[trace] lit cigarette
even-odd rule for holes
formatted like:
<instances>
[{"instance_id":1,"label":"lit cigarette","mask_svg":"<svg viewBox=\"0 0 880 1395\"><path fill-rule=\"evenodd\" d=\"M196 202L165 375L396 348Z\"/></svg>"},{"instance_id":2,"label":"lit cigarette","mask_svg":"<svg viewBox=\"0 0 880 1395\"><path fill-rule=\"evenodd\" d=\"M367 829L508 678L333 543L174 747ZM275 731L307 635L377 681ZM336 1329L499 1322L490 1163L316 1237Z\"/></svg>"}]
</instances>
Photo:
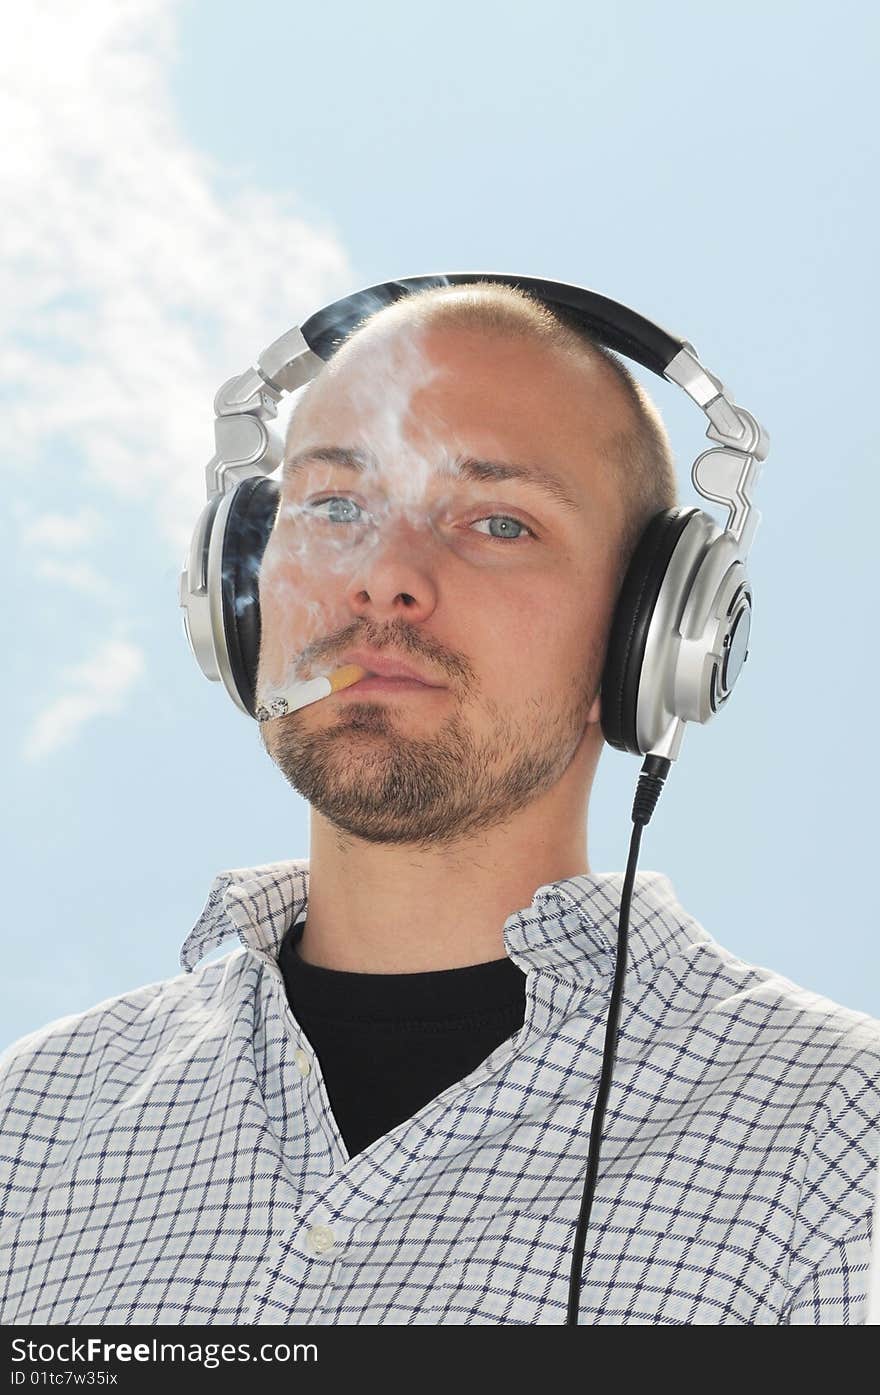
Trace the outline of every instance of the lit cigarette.
<instances>
[{"instance_id":1,"label":"lit cigarette","mask_svg":"<svg viewBox=\"0 0 880 1395\"><path fill-rule=\"evenodd\" d=\"M270 719L286 715L329 695L353 685L367 675L367 670L354 664L343 666L328 675L292 685L271 698L268 704L256 707L255 716L258 722L264 722Z\"/></svg>"}]
</instances>

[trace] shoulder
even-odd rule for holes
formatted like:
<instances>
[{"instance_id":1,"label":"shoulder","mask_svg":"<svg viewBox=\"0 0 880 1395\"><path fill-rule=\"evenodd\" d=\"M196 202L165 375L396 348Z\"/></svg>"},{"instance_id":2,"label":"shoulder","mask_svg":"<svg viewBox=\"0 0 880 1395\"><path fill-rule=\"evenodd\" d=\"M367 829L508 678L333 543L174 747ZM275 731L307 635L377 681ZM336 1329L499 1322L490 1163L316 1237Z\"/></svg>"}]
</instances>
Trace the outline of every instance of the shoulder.
<instances>
[{"instance_id":1,"label":"shoulder","mask_svg":"<svg viewBox=\"0 0 880 1395\"><path fill-rule=\"evenodd\" d=\"M17 1040L0 1054L0 1149L7 1160L15 1159L12 1180L6 1191L11 1201L22 1183L31 1193L62 1164L85 1127L132 1098L132 1092L173 1064L178 1067L199 1045L224 1037L244 990L242 978L256 962L240 948L191 972L140 987L107 999L82 1012L61 1017Z\"/></svg>"},{"instance_id":2,"label":"shoulder","mask_svg":"<svg viewBox=\"0 0 880 1395\"><path fill-rule=\"evenodd\" d=\"M786 1048L793 1067L809 1076L821 1088L831 1087L846 1076L880 1088L880 1021L869 1014L844 1005L800 985L772 969L746 963L724 951L724 959L729 981L728 991L720 993L716 1010L725 1017L738 1019L756 1032L756 1043L765 1048L773 1044Z\"/></svg>"},{"instance_id":3,"label":"shoulder","mask_svg":"<svg viewBox=\"0 0 880 1395\"><path fill-rule=\"evenodd\" d=\"M0 1053L0 1099L4 1099L20 1080L36 1071L48 1071L59 1081L73 1082L78 1076L87 1074L93 1086L96 1073L128 1058L141 1058L173 1038L177 1040L205 1026L205 1014L218 1006L225 996L234 995L234 986L245 968L246 952L239 949L187 972L112 996L81 1012L60 1017L18 1039ZM63 1069L53 1064L63 1061Z\"/></svg>"},{"instance_id":4,"label":"shoulder","mask_svg":"<svg viewBox=\"0 0 880 1395\"><path fill-rule=\"evenodd\" d=\"M803 988L776 975L763 990L772 1006L764 1043L773 1043L780 1066L780 1083L798 1092L815 1109L812 1132L816 1142L816 1157L823 1171L840 1167L849 1185L863 1188L865 1205L869 1204L880 1146L880 1020ZM845 1164L841 1161L844 1151L849 1155Z\"/></svg>"},{"instance_id":5,"label":"shoulder","mask_svg":"<svg viewBox=\"0 0 880 1395\"><path fill-rule=\"evenodd\" d=\"M760 1053L778 1045L786 1049L793 1066L808 1069L826 1082L842 1069L851 1068L880 1080L880 1020L806 988L770 968L745 962L707 935L689 946L685 955L673 961L677 991L669 994L670 1000L682 1004L715 1031Z\"/></svg>"},{"instance_id":6,"label":"shoulder","mask_svg":"<svg viewBox=\"0 0 880 1395\"><path fill-rule=\"evenodd\" d=\"M826 1131L851 1145L877 1148L880 1119L880 1020L805 988L775 971L740 959L705 934L672 959L653 982L638 1009L641 1051L651 1060L665 1046L685 1050L693 1070L693 1092L723 1091L747 1109L748 1118L784 1130L801 1155Z\"/></svg>"},{"instance_id":7,"label":"shoulder","mask_svg":"<svg viewBox=\"0 0 880 1395\"><path fill-rule=\"evenodd\" d=\"M751 1098L760 1099L761 1121L778 1129L796 1125L801 1139L798 1161L800 1200L794 1246L805 1263L815 1261L817 1254L868 1224L874 1200L880 1147L880 1020L803 987L775 971L746 963L716 947L724 990L718 992L710 1015L715 1035L739 1042L740 1064L747 1065L743 1078Z\"/></svg>"}]
</instances>

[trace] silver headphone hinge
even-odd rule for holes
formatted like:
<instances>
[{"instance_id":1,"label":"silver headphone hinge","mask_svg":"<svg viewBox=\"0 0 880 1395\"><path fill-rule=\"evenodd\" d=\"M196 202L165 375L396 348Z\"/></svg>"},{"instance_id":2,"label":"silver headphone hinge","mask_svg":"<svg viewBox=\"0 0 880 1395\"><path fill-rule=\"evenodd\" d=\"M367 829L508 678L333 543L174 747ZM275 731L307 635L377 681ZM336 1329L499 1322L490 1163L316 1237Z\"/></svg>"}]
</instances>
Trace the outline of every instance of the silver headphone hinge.
<instances>
[{"instance_id":1,"label":"silver headphone hinge","mask_svg":"<svg viewBox=\"0 0 880 1395\"><path fill-rule=\"evenodd\" d=\"M257 368L249 367L244 373L234 376L222 384L215 395L214 404L215 415L219 417L244 413L254 413L267 421L277 416L277 405L283 393L265 379Z\"/></svg>"}]
</instances>

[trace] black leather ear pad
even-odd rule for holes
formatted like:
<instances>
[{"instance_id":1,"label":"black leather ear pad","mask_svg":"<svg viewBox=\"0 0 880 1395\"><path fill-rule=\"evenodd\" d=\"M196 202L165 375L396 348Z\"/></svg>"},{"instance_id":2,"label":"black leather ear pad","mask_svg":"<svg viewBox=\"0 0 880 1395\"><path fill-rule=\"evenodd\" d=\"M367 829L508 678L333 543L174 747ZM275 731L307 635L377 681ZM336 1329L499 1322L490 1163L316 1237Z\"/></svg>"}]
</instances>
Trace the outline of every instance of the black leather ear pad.
<instances>
[{"instance_id":1,"label":"black leather ear pad","mask_svg":"<svg viewBox=\"0 0 880 1395\"><path fill-rule=\"evenodd\" d=\"M604 737L611 746L626 753L640 755L636 734L637 698L648 632L657 599L673 552L691 517L700 512L697 507L664 510L654 515L644 531L634 552L620 591L610 630L601 688L601 724Z\"/></svg>"},{"instance_id":2,"label":"black leather ear pad","mask_svg":"<svg viewBox=\"0 0 880 1395\"><path fill-rule=\"evenodd\" d=\"M279 482L263 476L254 476L240 483L236 488L227 518L222 545L221 583L223 623L229 662L238 693L251 716L255 716L255 693L261 634L261 620L259 602L259 578L261 562L276 516L280 494Z\"/></svg>"}]
</instances>

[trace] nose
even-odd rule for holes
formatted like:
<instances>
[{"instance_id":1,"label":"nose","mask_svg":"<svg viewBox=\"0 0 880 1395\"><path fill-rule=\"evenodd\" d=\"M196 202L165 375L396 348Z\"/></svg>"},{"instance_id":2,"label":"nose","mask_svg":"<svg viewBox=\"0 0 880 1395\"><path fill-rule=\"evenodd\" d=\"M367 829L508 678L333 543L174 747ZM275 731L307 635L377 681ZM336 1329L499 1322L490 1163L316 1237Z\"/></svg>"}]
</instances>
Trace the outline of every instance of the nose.
<instances>
[{"instance_id":1,"label":"nose","mask_svg":"<svg viewBox=\"0 0 880 1395\"><path fill-rule=\"evenodd\" d=\"M404 608L410 619L420 619L431 614L436 605L438 592L435 570L435 531L431 523L397 516L392 523L380 528L373 545L359 550L353 560L348 589L349 604L358 614L370 609L376 616L393 616Z\"/></svg>"}]
</instances>

